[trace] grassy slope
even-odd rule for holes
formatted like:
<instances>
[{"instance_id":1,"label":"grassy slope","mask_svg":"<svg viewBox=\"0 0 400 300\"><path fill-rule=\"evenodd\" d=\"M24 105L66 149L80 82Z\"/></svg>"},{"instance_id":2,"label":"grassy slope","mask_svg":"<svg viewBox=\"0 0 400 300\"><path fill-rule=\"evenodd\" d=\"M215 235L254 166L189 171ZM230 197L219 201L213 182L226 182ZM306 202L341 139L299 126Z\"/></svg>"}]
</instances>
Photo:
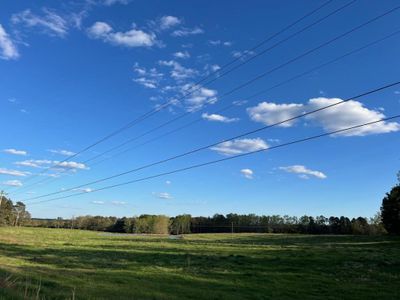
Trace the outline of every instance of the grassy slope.
<instances>
[{"instance_id":1,"label":"grassy slope","mask_svg":"<svg viewBox=\"0 0 400 300\"><path fill-rule=\"evenodd\" d=\"M73 289L77 299L266 299L400 299L400 239L387 237L341 236L325 236L248 234L188 235L182 240L171 240L166 237L115 235L83 231L29 228L0 228L0 279L0 298L7 299L23 294L26 286L34 288L40 283L40 297L47 299L71 299ZM11 273L13 278L4 280Z\"/></svg>"}]
</instances>

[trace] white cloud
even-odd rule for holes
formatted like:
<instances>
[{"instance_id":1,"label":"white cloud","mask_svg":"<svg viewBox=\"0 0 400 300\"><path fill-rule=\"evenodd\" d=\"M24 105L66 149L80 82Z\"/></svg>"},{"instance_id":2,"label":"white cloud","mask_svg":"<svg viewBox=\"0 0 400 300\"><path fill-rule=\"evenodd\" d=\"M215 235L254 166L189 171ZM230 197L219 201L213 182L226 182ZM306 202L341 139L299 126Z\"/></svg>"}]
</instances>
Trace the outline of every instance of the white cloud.
<instances>
[{"instance_id":1,"label":"white cloud","mask_svg":"<svg viewBox=\"0 0 400 300\"><path fill-rule=\"evenodd\" d=\"M203 34L204 32L204 30L198 27L194 27L196 28L182 28L178 30L173 31L171 35L177 37L183 37L193 35Z\"/></svg>"},{"instance_id":2,"label":"white cloud","mask_svg":"<svg viewBox=\"0 0 400 300\"><path fill-rule=\"evenodd\" d=\"M147 33L141 30L133 28L125 32L115 32L112 27L108 24L104 22L95 22L88 30L89 37L96 39L100 39L110 44L123 46L130 47L150 47L156 44L156 37L154 33Z\"/></svg>"},{"instance_id":3,"label":"white cloud","mask_svg":"<svg viewBox=\"0 0 400 300\"><path fill-rule=\"evenodd\" d=\"M234 122L240 120L237 118L228 118L228 117L217 114L213 114L203 113L202 116L203 119L210 121L221 122L225 123L229 123Z\"/></svg>"},{"instance_id":4,"label":"white cloud","mask_svg":"<svg viewBox=\"0 0 400 300\"><path fill-rule=\"evenodd\" d=\"M247 50L243 51L239 51L235 50L236 51L232 51L232 56L235 58L240 58L242 60L246 59L246 58L255 54L255 53L256 52Z\"/></svg>"},{"instance_id":5,"label":"white cloud","mask_svg":"<svg viewBox=\"0 0 400 300\"><path fill-rule=\"evenodd\" d=\"M17 180L7 180L9 181L5 181L1 184L8 186L19 187L23 185L21 181Z\"/></svg>"},{"instance_id":6,"label":"white cloud","mask_svg":"<svg viewBox=\"0 0 400 300\"><path fill-rule=\"evenodd\" d=\"M177 58L185 59L190 57L190 55L188 51L179 51L177 52L176 52L172 55Z\"/></svg>"},{"instance_id":7,"label":"white cloud","mask_svg":"<svg viewBox=\"0 0 400 300\"><path fill-rule=\"evenodd\" d=\"M160 29L165 30L166 30L170 28L178 25L181 24L182 21L178 18L174 16L164 16L160 18Z\"/></svg>"},{"instance_id":8,"label":"white cloud","mask_svg":"<svg viewBox=\"0 0 400 300\"><path fill-rule=\"evenodd\" d=\"M221 154L229 156L233 155L237 155L245 153L251 152L268 148L268 144L260 138L256 138L252 139L249 138L245 139L238 139L231 141L227 141L219 144L219 145L209 148Z\"/></svg>"},{"instance_id":9,"label":"white cloud","mask_svg":"<svg viewBox=\"0 0 400 300\"><path fill-rule=\"evenodd\" d=\"M172 182L169 180L168 180L164 182L166 183L164 184L170 185Z\"/></svg>"},{"instance_id":10,"label":"white cloud","mask_svg":"<svg viewBox=\"0 0 400 300\"><path fill-rule=\"evenodd\" d=\"M243 176L248 179L253 179L254 172L250 169L246 168L247 169L243 169L240 171Z\"/></svg>"},{"instance_id":11,"label":"white cloud","mask_svg":"<svg viewBox=\"0 0 400 300\"><path fill-rule=\"evenodd\" d=\"M306 121L311 121L314 125L322 127L327 132L334 131L375 121L386 117L381 111L365 108L362 103L354 100L351 100L303 117ZM310 99L307 104L279 104L263 102L254 107L248 108L247 111L252 120L267 125L271 125L284 120L292 118L306 112L322 108L342 101L342 99L336 98L330 98L321 97ZM400 129L400 124L395 122L381 122L336 134L338 136L364 136L364 135L385 133L399 131ZM284 127L290 127L294 125L297 120L294 120L278 125Z\"/></svg>"},{"instance_id":12,"label":"white cloud","mask_svg":"<svg viewBox=\"0 0 400 300\"><path fill-rule=\"evenodd\" d=\"M93 200L95 201L91 201L91 203L101 205L106 203L103 201Z\"/></svg>"},{"instance_id":13,"label":"white cloud","mask_svg":"<svg viewBox=\"0 0 400 300\"><path fill-rule=\"evenodd\" d=\"M199 73L195 70L190 68L183 67L181 64L174 60L166 61L161 60L159 63L162 66L167 66L172 68L171 72L170 73L171 77L178 81L179 81L193 77L197 75Z\"/></svg>"},{"instance_id":14,"label":"white cloud","mask_svg":"<svg viewBox=\"0 0 400 300\"><path fill-rule=\"evenodd\" d=\"M232 45L232 42L228 41L222 42L224 41L218 40L210 40L208 41L210 45L215 46L221 45L226 46L228 47Z\"/></svg>"},{"instance_id":15,"label":"white cloud","mask_svg":"<svg viewBox=\"0 0 400 300\"><path fill-rule=\"evenodd\" d=\"M203 107L208 104L213 104L218 100L217 97L217 91L215 90L210 89L202 87L200 89L196 88L192 90L194 92L190 92L190 94L185 97L185 102L188 111L195 111L202 108ZM187 84L182 87L182 94L185 95L187 94L187 91L190 91L190 87L194 86L190 84Z\"/></svg>"},{"instance_id":16,"label":"white cloud","mask_svg":"<svg viewBox=\"0 0 400 300\"><path fill-rule=\"evenodd\" d=\"M44 168L52 166L53 169L76 170L81 169L79 170L88 169L88 168L85 164L77 162L71 161L64 161L64 162L48 160L26 160L24 161L15 162L16 165L31 167L36 168Z\"/></svg>"},{"instance_id":17,"label":"white cloud","mask_svg":"<svg viewBox=\"0 0 400 300\"><path fill-rule=\"evenodd\" d=\"M122 4L124 5L129 3L131 1L129 0L100 0L101 4L107 6L111 6L115 4Z\"/></svg>"},{"instance_id":18,"label":"white cloud","mask_svg":"<svg viewBox=\"0 0 400 300\"><path fill-rule=\"evenodd\" d=\"M30 174L29 172L25 172L17 170L9 170L11 169L0 168L0 174L5 175L18 176L22 177L26 176Z\"/></svg>"},{"instance_id":19,"label":"white cloud","mask_svg":"<svg viewBox=\"0 0 400 300\"><path fill-rule=\"evenodd\" d=\"M12 148L8 149L4 149L3 152L6 153L16 155L20 155L24 156L27 155L27 151L14 149Z\"/></svg>"},{"instance_id":20,"label":"white cloud","mask_svg":"<svg viewBox=\"0 0 400 300\"><path fill-rule=\"evenodd\" d=\"M319 171L311 170L302 165L292 165L294 166L280 167L279 168L279 169L284 171L290 173L298 174L300 178L307 179L310 178L307 176L313 176L320 179L326 179L327 177L325 174Z\"/></svg>"},{"instance_id":21,"label":"white cloud","mask_svg":"<svg viewBox=\"0 0 400 300\"><path fill-rule=\"evenodd\" d=\"M152 194L161 199L164 199L169 200L174 198L168 193L166 192L163 192L159 193L154 193Z\"/></svg>"},{"instance_id":22,"label":"white cloud","mask_svg":"<svg viewBox=\"0 0 400 300\"><path fill-rule=\"evenodd\" d=\"M298 115L302 113L303 109L303 104L278 104L265 102L261 102L257 106L248 108L247 111L251 119L254 121L262 123L266 125L271 125L276 123L293 117ZM278 126L284 127L288 127L292 126L295 122L295 120L283 123Z\"/></svg>"},{"instance_id":23,"label":"white cloud","mask_svg":"<svg viewBox=\"0 0 400 300\"><path fill-rule=\"evenodd\" d=\"M49 149L48 151L55 154L58 154L66 156L71 156L76 154L77 153L68 150L60 149Z\"/></svg>"},{"instance_id":24,"label":"white cloud","mask_svg":"<svg viewBox=\"0 0 400 300\"><path fill-rule=\"evenodd\" d=\"M16 46L7 33L2 25L0 23L0 58L3 59L7 60L12 59L17 59L19 56L19 54Z\"/></svg>"},{"instance_id":25,"label":"white cloud","mask_svg":"<svg viewBox=\"0 0 400 300\"><path fill-rule=\"evenodd\" d=\"M381 112L377 110L371 110L364 107L363 104L357 101L352 100L342 104L329 108L307 116L307 120L311 120L320 126L322 126L325 131L334 131L370 122L385 118L385 115ZM373 124L337 134L341 136L362 136L370 134L378 134L399 131L400 129L400 124L395 122L382 122ZM309 99L309 107L311 111L343 100L336 98L320 98Z\"/></svg>"},{"instance_id":26,"label":"white cloud","mask_svg":"<svg viewBox=\"0 0 400 300\"><path fill-rule=\"evenodd\" d=\"M133 79L133 81L144 86L144 87L153 89L157 88L157 81L153 79L149 79L144 77L140 77L140 78Z\"/></svg>"},{"instance_id":27,"label":"white cloud","mask_svg":"<svg viewBox=\"0 0 400 300\"><path fill-rule=\"evenodd\" d=\"M79 191L85 193L89 193L93 191L93 189L89 188L76 188L78 189L73 189L73 191Z\"/></svg>"},{"instance_id":28,"label":"white cloud","mask_svg":"<svg viewBox=\"0 0 400 300\"><path fill-rule=\"evenodd\" d=\"M118 206L123 205L124 205L127 203L123 201L112 201L111 203L114 205Z\"/></svg>"},{"instance_id":29,"label":"white cloud","mask_svg":"<svg viewBox=\"0 0 400 300\"><path fill-rule=\"evenodd\" d=\"M43 32L53 36L57 36L62 37L66 35L68 31L68 26L67 22L64 18L57 14L53 11L48 9L43 9L44 15L40 16L33 13L28 9L13 15L11 19L14 24L22 24L27 27L36 27L42 29Z\"/></svg>"}]
</instances>

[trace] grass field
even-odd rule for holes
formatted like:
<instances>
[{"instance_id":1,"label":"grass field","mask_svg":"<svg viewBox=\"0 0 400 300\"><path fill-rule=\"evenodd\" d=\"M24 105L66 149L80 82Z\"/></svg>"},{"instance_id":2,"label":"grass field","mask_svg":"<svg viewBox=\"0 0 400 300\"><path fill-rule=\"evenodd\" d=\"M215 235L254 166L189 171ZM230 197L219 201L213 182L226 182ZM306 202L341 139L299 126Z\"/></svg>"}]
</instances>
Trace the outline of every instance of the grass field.
<instances>
[{"instance_id":1,"label":"grass field","mask_svg":"<svg viewBox=\"0 0 400 300\"><path fill-rule=\"evenodd\" d=\"M391 237L288 235L264 234L211 234L187 235L179 240L161 236L112 235L106 233L72 230L28 228L4 228L0 229L0 299L22 299L26 295L34 299L400 299L400 239Z\"/></svg>"}]
</instances>

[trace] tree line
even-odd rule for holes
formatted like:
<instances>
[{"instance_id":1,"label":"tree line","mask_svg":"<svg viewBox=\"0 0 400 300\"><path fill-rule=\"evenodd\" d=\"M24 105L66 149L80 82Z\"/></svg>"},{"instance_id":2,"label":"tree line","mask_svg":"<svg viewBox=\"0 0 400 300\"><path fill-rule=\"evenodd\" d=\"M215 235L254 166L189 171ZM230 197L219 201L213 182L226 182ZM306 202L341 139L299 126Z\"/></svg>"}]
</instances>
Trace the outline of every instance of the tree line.
<instances>
[{"instance_id":1,"label":"tree line","mask_svg":"<svg viewBox=\"0 0 400 300\"><path fill-rule=\"evenodd\" d=\"M259 216L254 214L232 214L227 215L217 214L211 217L194 217L188 214L175 216L171 218L164 215L141 215L137 217L127 217L119 218L115 217L93 216L80 216L73 219L65 219L59 218L50 220L38 219L31 219L29 226L60 228L65 228L112 232L127 233L160 234L216 233L241 233L245 232L264 233L292 233L315 234L363 234L367 235L384 234L386 231L380 219L379 215L373 218L368 219L361 217L350 219L346 217L303 216L301 217L273 215L269 216L263 215Z\"/></svg>"},{"instance_id":2,"label":"tree line","mask_svg":"<svg viewBox=\"0 0 400 300\"><path fill-rule=\"evenodd\" d=\"M360 235L391 234L400 234L400 171L398 177L399 181L383 199L380 211L375 217L369 219L361 217L351 219L344 216L338 217L334 216L326 217L322 215L314 217L305 215L301 217L292 216L244 214L216 214L211 217L194 217L188 214L179 215L171 218L164 215L142 215L135 217L122 217L124 218L97 216L81 216L71 219L32 219L23 202L18 202L14 205L12 201L0 195L0 225L17 226L23 225L28 226L77 229L126 233L161 234L215 233L239 233L243 232L266 233L291 233L314 234L356 234Z\"/></svg>"}]
</instances>

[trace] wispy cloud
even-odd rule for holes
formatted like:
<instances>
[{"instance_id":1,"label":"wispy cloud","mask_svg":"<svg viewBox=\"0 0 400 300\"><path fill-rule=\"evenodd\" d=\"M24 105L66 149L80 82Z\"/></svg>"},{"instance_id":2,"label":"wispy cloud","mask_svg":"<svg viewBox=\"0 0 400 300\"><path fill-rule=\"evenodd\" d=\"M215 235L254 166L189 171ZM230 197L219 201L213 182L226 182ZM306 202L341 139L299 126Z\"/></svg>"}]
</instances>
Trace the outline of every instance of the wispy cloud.
<instances>
[{"instance_id":1,"label":"wispy cloud","mask_svg":"<svg viewBox=\"0 0 400 300\"><path fill-rule=\"evenodd\" d=\"M19 53L17 48L16 46L1 24L0 25L0 58L6 60L16 59L19 57Z\"/></svg>"},{"instance_id":2,"label":"wispy cloud","mask_svg":"<svg viewBox=\"0 0 400 300\"><path fill-rule=\"evenodd\" d=\"M26 156L28 154L27 151L23 150L19 150L12 148L8 149L4 149L3 152L6 153L15 155L19 155Z\"/></svg>"},{"instance_id":3,"label":"wispy cloud","mask_svg":"<svg viewBox=\"0 0 400 300\"><path fill-rule=\"evenodd\" d=\"M2 182L2 184L8 186L19 187L23 185L21 181L17 180L10 180Z\"/></svg>"},{"instance_id":4,"label":"wispy cloud","mask_svg":"<svg viewBox=\"0 0 400 300\"><path fill-rule=\"evenodd\" d=\"M185 59L190 57L190 55L188 51L179 51L177 52L176 52L172 55L177 58Z\"/></svg>"},{"instance_id":5,"label":"wispy cloud","mask_svg":"<svg viewBox=\"0 0 400 300\"><path fill-rule=\"evenodd\" d=\"M68 32L68 22L62 16L58 15L55 11L44 8L42 9L43 15L38 15L34 13L28 9L16 14L12 15L11 20L13 24L21 24L28 28L37 28L43 32L49 35L53 36L64 37Z\"/></svg>"},{"instance_id":6,"label":"wispy cloud","mask_svg":"<svg viewBox=\"0 0 400 300\"><path fill-rule=\"evenodd\" d=\"M81 170L88 169L88 167L83 163L76 162L72 161L62 161L62 162L54 160L24 160L26 161L21 161L15 162L16 165L29 167L38 168L44 168L52 166L53 169L74 170Z\"/></svg>"},{"instance_id":7,"label":"wispy cloud","mask_svg":"<svg viewBox=\"0 0 400 300\"><path fill-rule=\"evenodd\" d=\"M71 156L76 154L77 153L68 150L60 149L49 149L48 151L55 154L58 154L66 156Z\"/></svg>"},{"instance_id":8,"label":"wispy cloud","mask_svg":"<svg viewBox=\"0 0 400 300\"><path fill-rule=\"evenodd\" d=\"M73 191L77 191L85 193L89 193L93 191L93 189L89 188L76 188L78 189L73 189Z\"/></svg>"},{"instance_id":9,"label":"wispy cloud","mask_svg":"<svg viewBox=\"0 0 400 300\"><path fill-rule=\"evenodd\" d=\"M195 69L183 67L179 62L172 60L166 61L162 60L158 62L161 66L165 66L173 68L172 69L170 73L171 77L175 79L180 81L186 79L193 77L194 77L199 74L198 73Z\"/></svg>"},{"instance_id":10,"label":"wispy cloud","mask_svg":"<svg viewBox=\"0 0 400 300\"><path fill-rule=\"evenodd\" d=\"M106 203L103 201L93 200L95 201L91 201L91 203L99 205L102 205Z\"/></svg>"},{"instance_id":11,"label":"wispy cloud","mask_svg":"<svg viewBox=\"0 0 400 300\"><path fill-rule=\"evenodd\" d=\"M246 168L247 169L243 169L240 171L243 176L248 179L253 179L254 172L253 171L253 170Z\"/></svg>"},{"instance_id":12,"label":"wispy cloud","mask_svg":"<svg viewBox=\"0 0 400 300\"><path fill-rule=\"evenodd\" d=\"M0 168L0 174L5 175L18 176L22 177L26 176L30 174L31 173L17 170L4 169L6 168Z\"/></svg>"},{"instance_id":13,"label":"wispy cloud","mask_svg":"<svg viewBox=\"0 0 400 300\"><path fill-rule=\"evenodd\" d=\"M202 116L203 119L210 121L218 122L227 123L235 122L239 120L238 118L231 118L221 115L217 114L213 114L203 113Z\"/></svg>"},{"instance_id":14,"label":"wispy cloud","mask_svg":"<svg viewBox=\"0 0 400 300\"><path fill-rule=\"evenodd\" d=\"M126 202L122 201L111 201L111 204L118 206L121 206L126 205Z\"/></svg>"},{"instance_id":15,"label":"wispy cloud","mask_svg":"<svg viewBox=\"0 0 400 300\"><path fill-rule=\"evenodd\" d=\"M213 46L218 46L220 45L230 47L228 46L232 46L232 42L228 41L214 40L209 40L208 43Z\"/></svg>"},{"instance_id":16,"label":"wispy cloud","mask_svg":"<svg viewBox=\"0 0 400 300\"><path fill-rule=\"evenodd\" d=\"M158 198L168 200L174 199L173 198L169 193L165 192L160 192L162 193L154 193L152 194Z\"/></svg>"},{"instance_id":17,"label":"wispy cloud","mask_svg":"<svg viewBox=\"0 0 400 300\"><path fill-rule=\"evenodd\" d=\"M204 30L198 27L191 28L187 28L183 27L183 28L173 31L171 35L175 37L186 37L186 36L202 34L204 33Z\"/></svg>"},{"instance_id":18,"label":"wispy cloud","mask_svg":"<svg viewBox=\"0 0 400 300\"><path fill-rule=\"evenodd\" d=\"M228 156L241 154L269 148L268 147L268 144L260 138L255 138L253 139L238 139L231 141L227 141L219 144L219 145L209 148L212 150L224 155Z\"/></svg>"},{"instance_id":19,"label":"wispy cloud","mask_svg":"<svg viewBox=\"0 0 400 300\"><path fill-rule=\"evenodd\" d=\"M321 179L326 179L327 177L325 174L320 171L311 170L306 167L302 165L291 165L293 166L279 167L279 169L284 171L290 173L298 174L300 178L304 179L308 179L310 175L311 176Z\"/></svg>"}]
</instances>

